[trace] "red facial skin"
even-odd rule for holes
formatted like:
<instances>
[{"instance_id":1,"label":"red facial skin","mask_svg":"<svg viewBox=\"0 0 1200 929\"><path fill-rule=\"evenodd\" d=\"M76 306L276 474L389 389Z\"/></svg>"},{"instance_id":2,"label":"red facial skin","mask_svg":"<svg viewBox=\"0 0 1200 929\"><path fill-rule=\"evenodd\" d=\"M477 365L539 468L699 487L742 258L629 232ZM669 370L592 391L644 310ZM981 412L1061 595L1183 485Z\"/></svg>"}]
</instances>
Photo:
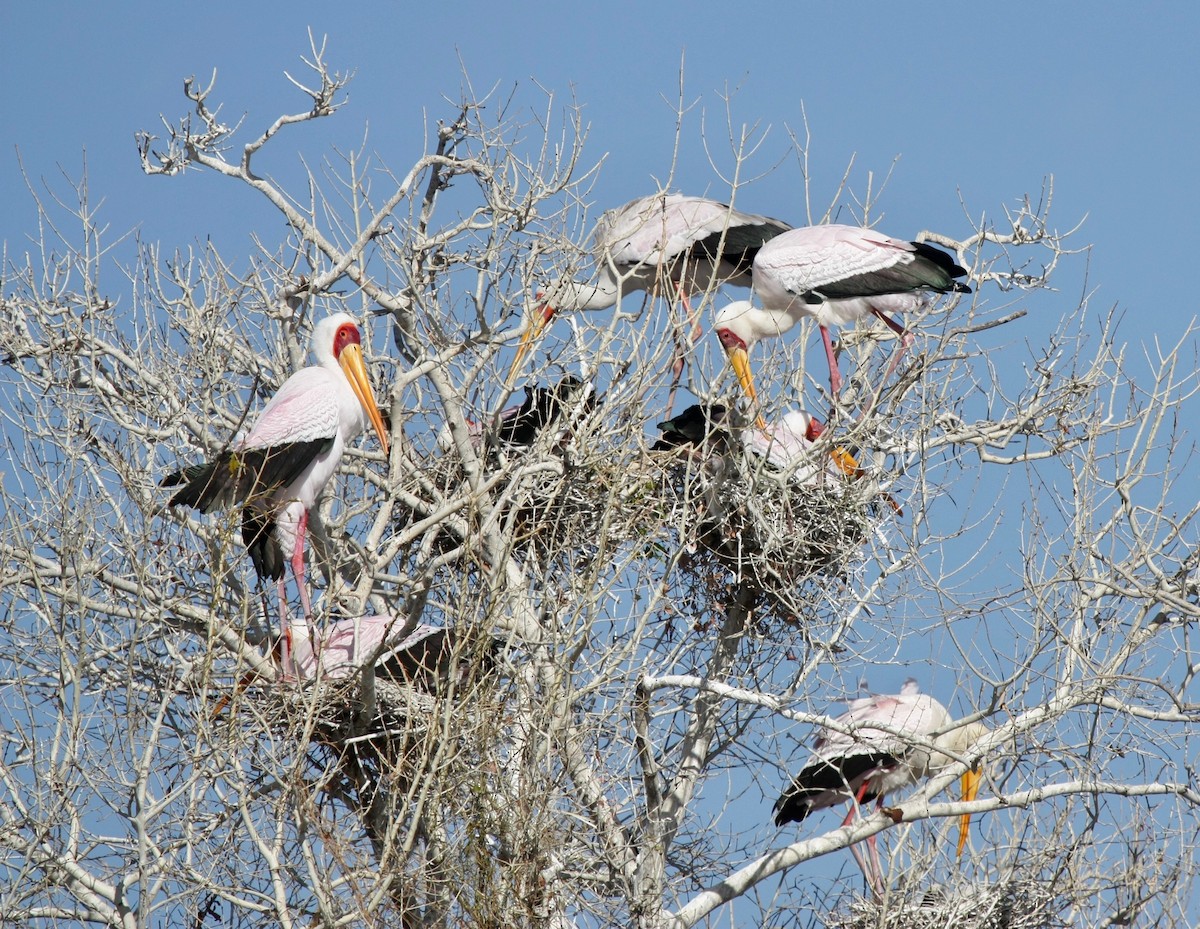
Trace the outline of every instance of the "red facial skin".
<instances>
[{"instance_id":1,"label":"red facial skin","mask_svg":"<svg viewBox=\"0 0 1200 929\"><path fill-rule=\"evenodd\" d=\"M347 323L339 327L335 335L333 343L333 353L335 359L339 359L344 348L348 345L352 344L361 345L361 339L359 331L355 325Z\"/></svg>"}]
</instances>

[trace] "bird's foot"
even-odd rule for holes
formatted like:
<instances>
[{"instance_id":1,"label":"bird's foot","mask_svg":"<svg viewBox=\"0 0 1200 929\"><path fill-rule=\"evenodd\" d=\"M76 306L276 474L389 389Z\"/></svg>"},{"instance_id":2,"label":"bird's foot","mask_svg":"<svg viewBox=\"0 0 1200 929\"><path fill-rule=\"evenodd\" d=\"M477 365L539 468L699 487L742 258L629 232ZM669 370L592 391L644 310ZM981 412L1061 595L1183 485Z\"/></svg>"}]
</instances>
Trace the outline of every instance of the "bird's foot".
<instances>
[{"instance_id":1,"label":"bird's foot","mask_svg":"<svg viewBox=\"0 0 1200 929\"><path fill-rule=\"evenodd\" d=\"M881 807L879 811L884 815L891 819L893 823L898 825L904 821L904 811L898 807Z\"/></svg>"}]
</instances>

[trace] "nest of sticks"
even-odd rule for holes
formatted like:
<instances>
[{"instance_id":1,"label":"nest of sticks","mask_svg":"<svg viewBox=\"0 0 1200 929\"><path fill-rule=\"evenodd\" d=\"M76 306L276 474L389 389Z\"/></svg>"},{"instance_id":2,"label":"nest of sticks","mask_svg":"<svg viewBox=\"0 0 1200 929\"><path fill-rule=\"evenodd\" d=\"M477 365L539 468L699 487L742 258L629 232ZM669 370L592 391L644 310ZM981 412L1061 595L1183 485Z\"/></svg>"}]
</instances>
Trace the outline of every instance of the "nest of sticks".
<instances>
[{"instance_id":1,"label":"nest of sticks","mask_svg":"<svg viewBox=\"0 0 1200 929\"><path fill-rule=\"evenodd\" d=\"M935 889L890 892L885 903L861 899L852 904L846 912L830 915L826 922L827 929L1064 929L1068 924L1060 917L1066 908L1049 881L1026 878L1015 878L996 885L967 884L955 891Z\"/></svg>"},{"instance_id":2,"label":"nest of sticks","mask_svg":"<svg viewBox=\"0 0 1200 929\"><path fill-rule=\"evenodd\" d=\"M658 452L662 470L661 490L673 524L679 527L681 541L689 550L706 553L738 580L748 582L764 592L786 598L802 584L817 574L840 575L859 557L871 527L870 507L855 486L841 481L810 483L796 479L796 473L773 468L762 459L746 453L730 436L721 433L699 445L688 445Z\"/></svg>"},{"instance_id":3,"label":"nest of sticks","mask_svg":"<svg viewBox=\"0 0 1200 929\"><path fill-rule=\"evenodd\" d=\"M605 446L595 401L587 394L567 405L549 407L553 415L532 429L527 408L544 413L543 395L531 391L516 415L499 414L490 428L473 427L471 439L484 464L481 479L489 485L489 497L499 509L499 524L519 555L546 565L582 570L596 557L646 532L647 489L655 487L654 471L634 456ZM411 470L408 478L398 488L400 524L406 525L438 510L440 500L449 500L467 491L466 475L460 457L445 437L439 441L439 452ZM443 551L470 541L473 525L438 542ZM421 506L404 505L405 499L429 501Z\"/></svg>"}]
</instances>

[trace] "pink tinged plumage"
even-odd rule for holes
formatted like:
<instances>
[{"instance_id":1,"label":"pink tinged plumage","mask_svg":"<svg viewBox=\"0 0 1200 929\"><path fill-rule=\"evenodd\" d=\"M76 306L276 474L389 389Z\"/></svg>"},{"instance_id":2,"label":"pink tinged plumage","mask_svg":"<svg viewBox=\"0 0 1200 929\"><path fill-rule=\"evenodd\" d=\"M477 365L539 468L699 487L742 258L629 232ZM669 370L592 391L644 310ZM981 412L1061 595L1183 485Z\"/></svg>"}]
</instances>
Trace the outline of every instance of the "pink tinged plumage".
<instances>
[{"instance_id":1,"label":"pink tinged plumage","mask_svg":"<svg viewBox=\"0 0 1200 929\"><path fill-rule=\"evenodd\" d=\"M921 309L934 294L971 291L954 279L967 275L950 254L927 244L896 239L870 229L840 225L824 225L788 230L762 246L753 262L754 291L762 307L743 301L726 306L717 316L716 330L748 399L757 400L746 356L757 341L784 334L806 317L818 323L830 371L831 392L836 399L842 383L829 329L875 315L901 338L901 348L893 357L888 376L893 372L913 336L893 317Z\"/></svg>"},{"instance_id":2,"label":"pink tinged plumage","mask_svg":"<svg viewBox=\"0 0 1200 929\"><path fill-rule=\"evenodd\" d=\"M850 701L848 710L833 720L834 725L822 729L814 743L814 755L774 805L776 825L802 821L811 813L850 800L852 805L843 825L849 825L861 804L876 798L877 809L882 808L885 795L914 784L949 765L987 731L979 722L956 726L946 708L934 698L920 693L916 681L908 680L899 694L871 696ZM867 841L872 860L869 865L855 849L851 849L874 892L883 893L882 873L873 836ZM962 781L963 799L973 799L979 783L978 772L967 772ZM969 818L963 817L958 851L962 849Z\"/></svg>"},{"instance_id":3,"label":"pink tinged plumage","mask_svg":"<svg viewBox=\"0 0 1200 929\"><path fill-rule=\"evenodd\" d=\"M336 471L345 447L371 424L386 454L389 441L362 358L360 330L347 314L334 314L314 327L311 349L317 363L292 374L268 403L246 436L207 464L178 471L162 480L164 486L182 486L171 498L170 505L190 505L205 513L233 506L242 506L242 533L258 575L278 581L281 617L286 632L285 562L291 564L306 617L312 612L304 568L304 552L308 513Z\"/></svg>"},{"instance_id":4,"label":"pink tinged plumage","mask_svg":"<svg viewBox=\"0 0 1200 929\"><path fill-rule=\"evenodd\" d=\"M357 674L370 662L380 675L413 683L438 673L448 662L454 642L450 630L420 622L405 634L405 619L392 613L334 620L322 633L304 620L289 625L290 647L286 635L269 657L276 661L285 680L299 682L315 680L344 680ZM233 693L240 694L253 683L257 675L251 672L238 682ZM221 715L231 698L227 695L217 702L210 716L215 719Z\"/></svg>"},{"instance_id":5,"label":"pink tinged plumage","mask_svg":"<svg viewBox=\"0 0 1200 929\"><path fill-rule=\"evenodd\" d=\"M704 198L662 193L634 200L604 213L596 224L590 249L596 265L594 278L589 282L560 280L537 294L538 300L506 381L510 387L531 348L557 311L603 309L614 305L622 293L659 290L668 287L681 296L686 309L688 298L723 283L751 286L750 268L763 243L792 227L777 219L735 210L720 202Z\"/></svg>"},{"instance_id":6,"label":"pink tinged plumage","mask_svg":"<svg viewBox=\"0 0 1200 929\"><path fill-rule=\"evenodd\" d=\"M320 677L333 680L349 678L358 672L369 662L379 666L434 636L445 635L446 630L440 627L419 623L408 634L401 636L405 625L405 619L392 613L335 620L323 633L316 633L308 623L297 623L292 626L292 652L290 666L284 665L285 676L300 680L311 680Z\"/></svg>"},{"instance_id":7,"label":"pink tinged plumage","mask_svg":"<svg viewBox=\"0 0 1200 929\"><path fill-rule=\"evenodd\" d=\"M801 486L813 486L824 483L826 479L845 477L832 458L827 456L823 464L818 461L812 450L824 426L807 411L791 410L766 431L756 428L742 430L741 437L744 447L780 470L792 472L791 479Z\"/></svg>"}]
</instances>

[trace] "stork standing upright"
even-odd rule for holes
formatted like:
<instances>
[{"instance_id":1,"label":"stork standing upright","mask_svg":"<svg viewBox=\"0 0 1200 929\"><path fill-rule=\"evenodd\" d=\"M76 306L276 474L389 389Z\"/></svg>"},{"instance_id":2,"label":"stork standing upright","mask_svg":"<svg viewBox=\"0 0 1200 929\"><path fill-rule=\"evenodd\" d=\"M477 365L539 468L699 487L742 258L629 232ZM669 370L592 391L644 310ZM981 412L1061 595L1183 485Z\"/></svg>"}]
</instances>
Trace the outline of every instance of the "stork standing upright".
<instances>
[{"instance_id":1,"label":"stork standing upright","mask_svg":"<svg viewBox=\"0 0 1200 929\"><path fill-rule=\"evenodd\" d=\"M161 481L161 487L183 486L170 497L169 506L191 506L205 513L241 504L242 536L258 576L277 580L284 648L290 643L286 601L285 559L289 557L306 618L311 617L311 602L305 576L304 549L309 511L335 472L346 446L370 424L375 430L386 455L389 438L377 406L362 355L360 329L348 314L335 314L321 321L313 331L311 349L317 363L292 374L263 410L248 435L206 463L173 472Z\"/></svg>"},{"instance_id":2,"label":"stork standing upright","mask_svg":"<svg viewBox=\"0 0 1200 929\"><path fill-rule=\"evenodd\" d=\"M970 293L970 288L954 280L967 274L948 252L927 244L896 239L871 229L832 224L799 228L782 233L763 245L753 260L753 288L762 304L760 308L745 300L732 303L718 312L715 330L748 399L755 404L757 399L747 354L757 341L782 335L806 317L817 320L829 365L831 393L835 401L843 384L828 328L875 315L899 336L902 346L893 356L887 375L891 374L914 337L893 316L914 311L926 304L931 294Z\"/></svg>"},{"instance_id":3,"label":"stork standing upright","mask_svg":"<svg viewBox=\"0 0 1200 929\"><path fill-rule=\"evenodd\" d=\"M724 283L750 287L750 269L761 246L792 226L770 217L744 213L711 199L658 192L605 212L596 224L590 249L596 264L596 276L590 283L562 279L537 295L539 303L520 342L506 382L510 389L523 361L556 312L563 310L593 310L614 306L622 292L653 291L669 283L677 290L689 315L688 297ZM682 368L682 354L676 362L676 379Z\"/></svg>"},{"instance_id":4,"label":"stork standing upright","mask_svg":"<svg viewBox=\"0 0 1200 929\"><path fill-rule=\"evenodd\" d=\"M988 731L978 722L957 726L945 707L932 697L920 693L915 680L908 680L899 694L871 696L850 701L848 711L833 720L834 725L821 729L814 744L814 755L773 806L776 826L802 821L811 813L850 799L852 805L842 825L850 824L862 803L877 799L877 810L882 808L885 794L910 786L950 765ZM883 878L874 835L867 839L871 860L869 865L855 847L851 849L874 893L883 894ZM975 799L982 774L969 768L960 779L963 801ZM961 855L969 825L969 815L962 816L957 852Z\"/></svg>"}]
</instances>

